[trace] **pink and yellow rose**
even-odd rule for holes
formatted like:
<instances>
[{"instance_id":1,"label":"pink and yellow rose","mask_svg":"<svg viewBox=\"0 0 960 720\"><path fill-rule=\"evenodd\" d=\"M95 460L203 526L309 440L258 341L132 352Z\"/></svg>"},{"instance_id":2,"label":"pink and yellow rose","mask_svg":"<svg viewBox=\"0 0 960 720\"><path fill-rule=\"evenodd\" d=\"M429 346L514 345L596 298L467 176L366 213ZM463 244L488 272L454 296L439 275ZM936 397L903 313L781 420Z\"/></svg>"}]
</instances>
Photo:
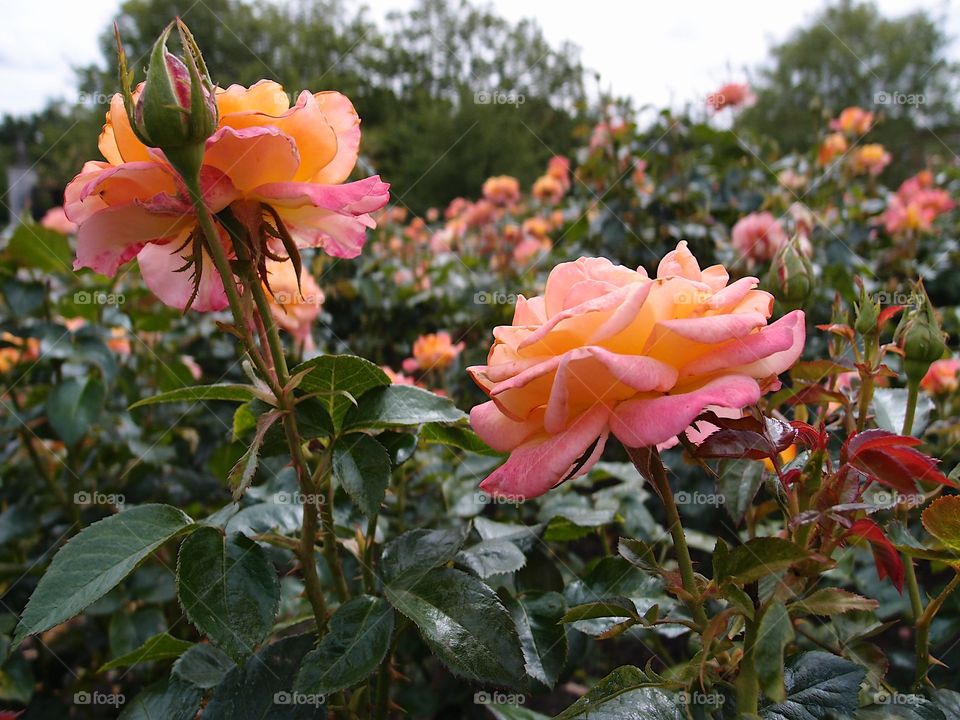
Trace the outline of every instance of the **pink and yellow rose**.
<instances>
[{"instance_id":1,"label":"pink and yellow rose","mask_svg":"<svg viewBox=\"0 0 960 720\"><path fill-rule=\"evenodd\" d=\"M274 255L285 256L281 243L273 235L281 221L299 247L321 248L335 257L352 258L360 253L367 229L376 226L370 214L382 208L388 200L388 186L375 176L343 185L357 161L360 138L359 118L347 97L335 92L301 93L292 107L282 86L265 79L248 88L235 85L216 91L219 126L206 143L200 185L207 205L214 214L229 208L257 238L266 234ZM147 286L167 305L184 309L196 289L195 310L223 310L228 304L221 279L206 252L199 266L199 285L189 272L176 272L190 262L197 230L197 219L182 182L161 151L145 146L133 133L120 94L113 97L98 144L105 161L89 161L65 190L65 215L78 226L76 269L86 266L104 275L114 275L120 265L136 256ZM232 243L224 229L218 227L227 256L233 257Z\"/></svg>"},{"instance_id":2,"label":"pink and yellow rose","mask_svg":"<svg viewBox=\"0 0 960 720\"><path fill-rule=\"evenodd\" d=\"M541 495L564 480L585 474L598 460L611 433L629 447L653 446L672 441L707 407L742 408L758 401L764 391L779 387L778 375L793 365L804 348L804 314L797 310L768 325L774 297L757 289L758 279L749 277L730 283L727 271L719 264L702 270L683 241L660 262L656 278L597 257L563 263L551 270L543 296L518 299L512 325L497 327L486 365L468 367L468 372L491 400L473 408L470 421L477 434L495 450L511 453L508 460L480 484L488 493L526 499Z\"/></svg>"}]
</instances>

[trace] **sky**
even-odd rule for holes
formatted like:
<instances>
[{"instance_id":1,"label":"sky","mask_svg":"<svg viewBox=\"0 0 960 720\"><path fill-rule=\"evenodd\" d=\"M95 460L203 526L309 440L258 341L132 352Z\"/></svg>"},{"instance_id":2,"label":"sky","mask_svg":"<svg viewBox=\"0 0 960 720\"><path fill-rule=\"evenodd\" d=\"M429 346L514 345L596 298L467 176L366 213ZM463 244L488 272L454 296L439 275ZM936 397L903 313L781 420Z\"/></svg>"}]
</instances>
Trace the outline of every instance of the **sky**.
<instances>
[{"instance_id":1,"label":"sky","mask_svg":"<svg viewBox=\"0 0 960 720\"><path fill-rule=\"evenodd\" d=\"M602 89L634 98L638 105L677 106L689 101L699 101L724 82L746 80L748 70L765 61L769 46L786 38L793 29L810 21L826 0L734 0L722 3L715 0L673 0L664 3L647 0L590 0L587 4L570 0L491 0L498 13L512 20L535 17L552 43L571 40L581 47L583 64L600 73ZM53 99L77 100L73 69L100 60L98 37L117 12L122 0L46 0L27 2L1 0L5 17L0 31L0 114L21 114L37 110ZM945 21L949 36L960 37L960 0L877 0L883 13L894 17L922 7ZM383 18L389 11L407 8L412 0L367 0L374 18ZM954 41L949 54L960 59L960 45Z\"/></svg>"}]
</instances>

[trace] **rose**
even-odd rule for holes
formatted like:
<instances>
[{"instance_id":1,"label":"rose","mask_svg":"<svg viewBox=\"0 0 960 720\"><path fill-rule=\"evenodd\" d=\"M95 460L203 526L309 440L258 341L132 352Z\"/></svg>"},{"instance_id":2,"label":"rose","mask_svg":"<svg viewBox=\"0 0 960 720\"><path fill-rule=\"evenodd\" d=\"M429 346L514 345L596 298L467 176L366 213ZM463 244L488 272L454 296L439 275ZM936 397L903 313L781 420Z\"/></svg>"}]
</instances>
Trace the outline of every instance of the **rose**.
<instances>
[{"instance_id":1,"label":"rose","mask_svg":"<svg viewBox=\"0 0 960 720\"><path fill-rule=\"evenodd\" d=\"M288 255L279 237L286 231L297 247L319 247L335 257L353 258L361 251L367 229L376 225L369 214L385 206L389 188L376 176L343 185L357 160L360 135L359 120L349 99L336 92L301 93L292 108L282 86L264 79L249 88L235 85L216 91L219 121L215 132L206 142L200 181L206 205L215 214L229 209L254 240L264 243L276 257ZM161 151L147 147L134 135L120 94L113 96L98 146L107 162L89 161L65 191L65 208L68 218L78 225L76 269L87 266L104 275L114 275L120 264L137 256L146 285L166 304L184 309L195 295L193 307L199 310L221 310L227 303L221 279L199 240L196 215L179 177ZM232 257L232 243L224 228L220 227L224 249ZM193 265L193 274L176 270Z\"/></svg>"},{"instance_id":2,"label":"rose","mask_svg":"<svg viewBox=\"0 0 960 720\"><path fill-rule=\"evenodd\" d=\"M752 262L760 262L767 261L773 258L788 239L785 231L775 217L770 212L759 212L750 214L739 220L734 226L731 232L731 244L740 255Z\"/></svg>"},{"instance_id":3,"label":"rose","mask_svg":"<svg viewBox=\"0 0 960 720\"><path fill-rule=\"evenodd\" d=\"M464 348L464 342L454 343L449 333L445 331L421 335L415 341L412 348L413 357L406 359L403 363L404 371L410 373L418 371L428 372L434 369L441 370L445 369L457 358Z\"/></svg>"},{"instance_id":4,"label":"rose","mask_svg":"<svg viewBox=\"0 0 960 720\"><path fill-rule=\"evenodd\" d=\"M265 261L271 313L277 325L288 332L309 351L314 349L311 329L322 309L326 297L314 278L305 268L301 268L299 280L293 262L280 262L269 259Z\"/></svg>"},{"instance_id":5,"label":"rose","mask_svg":"<svg viewBox=\"0 0 960 720\"><path fill-rule=\"evenodd\" d=\"M932 395L954 393L960 386L960 379L958 375L960 371L960 359L954 358L949 358L934 361L920 382L922 388Z\"/></svg>"},{"instance_id":6,"label":"rose","mask_svg":"<svg viewBox=\"0 0 960 720\"><path fill-rule=\"evenodd\" d=\"M642 268L635 271L598 257L560 264L549 274L544 295L527 300L519 295L512 326L497 327L487 363L467 370L491 400L472 409L470 421L477 434L495 450L511 453L509 459L480 485L487 493L527 498L541 495L560 482L586 473L600 456L610 432L630 447L653 446L673 440L708 406L741 408L756 402L764 391L780 387L776 376L791 366L801 354L805 337L803 312L795 311L768 326L774 297L757 289L758 280L749 276L729 284L727 271L719 264L702 271L683 241L660 262L656 279L650 279Z\"/></svg>"}]
</instances>

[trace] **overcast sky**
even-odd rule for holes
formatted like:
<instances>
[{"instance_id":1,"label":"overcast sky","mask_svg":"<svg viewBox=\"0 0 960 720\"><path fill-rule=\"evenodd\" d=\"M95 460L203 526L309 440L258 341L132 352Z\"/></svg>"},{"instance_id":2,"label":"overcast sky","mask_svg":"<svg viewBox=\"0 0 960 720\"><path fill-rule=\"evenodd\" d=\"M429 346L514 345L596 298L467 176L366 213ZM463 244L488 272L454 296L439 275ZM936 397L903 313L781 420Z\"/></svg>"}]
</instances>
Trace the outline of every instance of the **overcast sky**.
<instances>
[{"instance_id":1,"label":"overcast sky","mask_svg":"<svg viewBox=\"0 0 960 720\"><path fill-rule=\"evenodd\" d=\"M582 48L584 63L601 74L604 88L636 99L638 104L673 105L702 98L725 81L745 79L745 71L763 61L771 44L785 38L793 28L809 20L824 4L824 0L737 0L722 3L715 0L673 0L664 3L645 0L590 0L586 3L560 0L491 0L498 12L509 18L536 17L550 41L572 40ZM40 109L50 98L75 99L72 68L100 60L97 37L113 18L122 0L47 0L20 2L3 0L3 21L0 32L0 113L22 113ZM922 7L945 20L949 36L960 37L960 13L955 0L877 0L881 10L888 15L900 15ZM376 18L410 5L411 0L371 0L367 3ZM960 57L956 41L949 52L953 58Z\"/></svg>"}]
</instances>

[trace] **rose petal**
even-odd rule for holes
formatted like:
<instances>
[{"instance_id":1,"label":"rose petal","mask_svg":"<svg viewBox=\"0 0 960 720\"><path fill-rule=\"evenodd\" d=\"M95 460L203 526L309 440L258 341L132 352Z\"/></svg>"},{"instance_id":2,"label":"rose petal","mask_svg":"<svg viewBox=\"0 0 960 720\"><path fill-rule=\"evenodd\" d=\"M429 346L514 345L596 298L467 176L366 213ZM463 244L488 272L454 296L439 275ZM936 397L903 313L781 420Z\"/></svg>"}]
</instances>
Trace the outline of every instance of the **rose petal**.
<instances>
[{"instance_id":1,"label":"rose petal","mask_svg":"<svg viewBox=\"0 0 960 720\"><path fill-rule=\"evenodd\" d=\"M113 276L120 265L133 257L145 243L161 241L181 241L195 224L193 216L188 214L151 212L141 203L135 203L103 209L86 218L79 226L77 236L77 254L74 264L75 271L85 266L107 276Z\"/></svg>"},{"instance_id":2,"label":"rose petal","mask_svg":"<svg viewBox=\"0 0 960 720\"><path fill-rule=\"evenodd\" d=\"M177 252L183 242L175 241L162 245L152 243L145 246L137 256L142 276L147 287L166 305L182 310L186 307L194 289L193 268L177 272L188 261L188 257L192 252L191 244ZM200 312L217 311L227 309L228 303L222 280L210 257L204 251L200 287L191 308Z\"/></svg>"},{"instance_id":3,"label":"rose petal","mask_svg":"<svg viewBox=\"0 0 960 720\"><path fill-rule=\"evenodd\" d=\"M366 239L366 229L376 227L370 213L383 208L389 200L389 185L382 182L377 175L362 180L342 185L325 185L289 182L268 184L256 188L252 194L276 209L301 247L321 247L329 254L336 257L352 258L358 255Z\"/></svg>"},{"instance_id":4,"label":"rose petal","mask_svg":"<svg viewBox=\"0 0 960 720\"><path fill-rule=\"evenodd\" d=\"M361 133L360 128L360 120L350 100L340 92L320 92L314 96L328 122L336 136L336 155L310 180L315 183L338 184L347 179L355 166L358 157Z\"/></svg>"},{"instance_id":5,"label":"rose petal","mask_svg":"<svg viewBox=\"0 0 960 720\"><path fill-rule=\"evenodd\" d=\"M490 401L476 406L470 411L470 424L479 437L492 448L500 452L509 452L521 444L532 434L542 427L542 416L535 416L523 422L518 422L505 415Z\"/></svg>"},{"instance_id":6,"label":"rose petal","mask_svg":"<svg viewBox=\"0 0 960 720\"><path fill-rule=\"evenodd\" d=\"M715 405L732 408L741 408L756 402L760 397L760 387L754 378L738 375L717 378L696 389L672 395L664 395L627 401L615 407L610 419L611 431L626 445L632 447L643 447L657 445L666 441L684 431L706 406Z\"/></svg>"},{"instance_id":7,"label":"rose petal","mask_svg":"<svg viewBox=\"0 0 960 720\"><path fill-rule=\"evenodd\" d=\"M577 460L596 442L593 452L573 477L578 477L586 473L601 456L607 437L607 423L610 410L603 406L598 406L574 421L568 430L558 435L550 436L539 435L514 449L508 460L483 481L480 487L491 495L521 500L542 495L567 477Z\"/></svg>"},{"instance_id":8,"label":"rose petal","mask_svg":"<svg viewBox=\"0 0 960 720\"><path fill-rule=\"evenodd\" d=\"M216 168L228 176L236 188L242 191L248 191L260 185L289 181L295 176L300 164L300 158L295 140L274 127L255 127L240 129L227 126L221 128L207 141L203 164Z\"/></svg>"}]
</instances>

